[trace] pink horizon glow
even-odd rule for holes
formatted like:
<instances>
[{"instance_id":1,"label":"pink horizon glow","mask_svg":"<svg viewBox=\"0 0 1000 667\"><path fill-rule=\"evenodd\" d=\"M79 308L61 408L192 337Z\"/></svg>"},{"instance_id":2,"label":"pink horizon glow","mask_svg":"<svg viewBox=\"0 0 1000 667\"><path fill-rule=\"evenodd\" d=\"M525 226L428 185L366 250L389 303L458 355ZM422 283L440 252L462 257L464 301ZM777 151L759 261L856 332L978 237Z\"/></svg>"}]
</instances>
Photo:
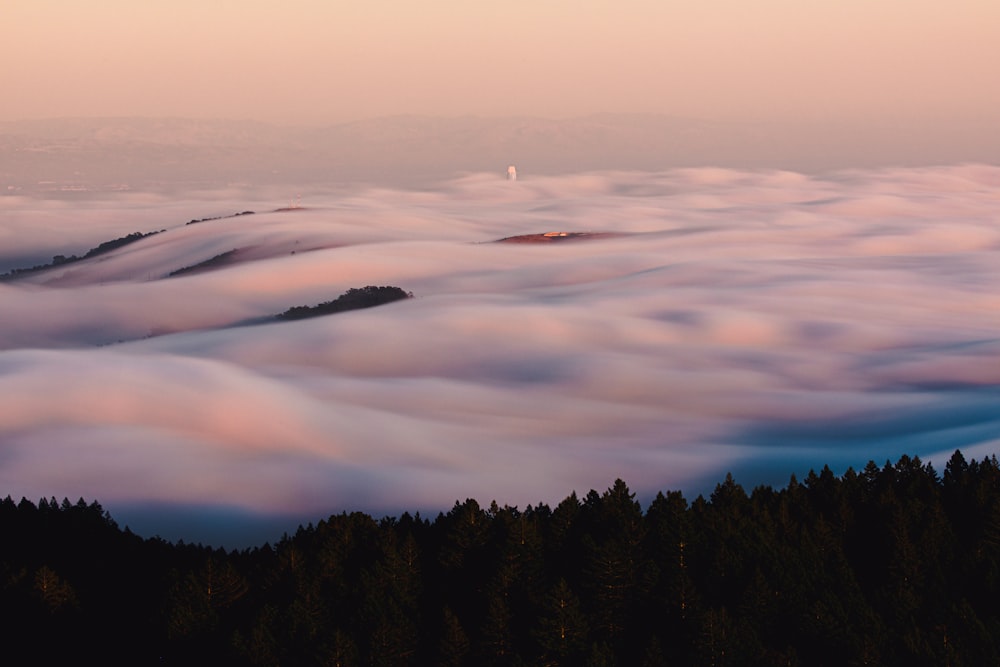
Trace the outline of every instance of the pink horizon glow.
<instances>
[{"instance_id":1,"label":"pink horizon glow","mask_svg":"<svg viewBox=\"0 0 1000 667\"><path fill-rule=\"evenodd\" d=\"M523 115L558 118L601 112L637 112L736 120L837 118L856 123L921 119L943 124L1000 116L1000 92L995 84L995 63L1000 61L1000 6L990 0L960 0L945 4L928 0L843 1L831 4L722 0L698 3L586 0L568 11L561 6L524 0L471 5L450 0L417 3L389 0L354 5L304 0L277 5L263 0L203 4L189 1L138 4L114 0L73 3L62 0L13 0L4 6L5 38L0 45L0 88L5 94L0 120L77 116L150 116L259 119L287 123L328 123L399 114L462 115Z\"/></svg>"}]
</instances>

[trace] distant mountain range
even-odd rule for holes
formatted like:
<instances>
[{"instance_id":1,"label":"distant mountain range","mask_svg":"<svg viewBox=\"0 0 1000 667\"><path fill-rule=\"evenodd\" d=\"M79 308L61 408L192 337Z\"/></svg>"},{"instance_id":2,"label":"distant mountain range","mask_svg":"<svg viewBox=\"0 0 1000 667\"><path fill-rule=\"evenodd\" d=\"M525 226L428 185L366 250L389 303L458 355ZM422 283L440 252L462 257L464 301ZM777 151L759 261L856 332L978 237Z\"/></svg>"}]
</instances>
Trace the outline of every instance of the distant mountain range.
<instances>
[{"instance_id":1,"label":"distant mountain range","mask_svg":"<svg viewBox=\"0 0 1000 667\"><path fill-rule=\"evenodd\" d=\"M233 184L371 184L417 187L470 172L505 172L508 164L516 164L522 179L536 175L611 169L659 170L680 167L773 168L815 172L852 167L895 166L1000 161L1000 128L996 121L940 127L909 123L855 126L845 123L802 121L794 124L708 121L656 115L603 114L569 119L395 116L315 128L287 127L253 121L162 118L68 118L0 123L0 194L21 192L218 187Z\"/></svg>"}]
</instances>

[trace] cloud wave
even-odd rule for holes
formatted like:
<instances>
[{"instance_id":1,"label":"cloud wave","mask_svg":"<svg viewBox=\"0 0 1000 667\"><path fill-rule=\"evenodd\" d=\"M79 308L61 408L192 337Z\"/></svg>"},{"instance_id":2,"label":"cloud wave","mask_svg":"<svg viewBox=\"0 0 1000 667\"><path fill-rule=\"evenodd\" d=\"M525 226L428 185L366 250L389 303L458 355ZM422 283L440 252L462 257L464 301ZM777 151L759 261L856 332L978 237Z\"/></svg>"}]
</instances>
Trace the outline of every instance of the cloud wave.
<instances>
[{"instance_id":1,"label":"cloud wave","mask_svg":"<svg viewBox=\"0 0 1000 667\"><path fill-rule=\"evenodd\" d=\"M153 532L180 529L140 512L151 505L225 508L253 515L317 516L344 508L378 512L437 511L466 496L515 504L557 501L573 489L602 488L619 476L643 494L665 487L699 493L730 469L746 484L781 482L825 462L843 468L908 453L939 461L957 447L992 454L1000 437L996 407L1000 389L1000 167L960 165L940 168L838 172L818 177L786 172L688 169L657 173L603 172L505 182L486 174L469 175L433 189L314 193L299 211L275 211L281 203L241 200L90 199L71 210L62 203L16 197L4 204L4 258L44 257L72 241L78 251L130 231L165 231L97 258L0 283L0 489L15 496L94 497ZM293 305L314 304L367 284L398 285L418 298L373 309L290 323L258 323ZM502 244L496 238L548 232L614 232L614 236L545 244ZM233 250L230 262L194 274L168 275ZM184 225L185 220L249 206L257 214Z\"/></svg>"}]
</instances>

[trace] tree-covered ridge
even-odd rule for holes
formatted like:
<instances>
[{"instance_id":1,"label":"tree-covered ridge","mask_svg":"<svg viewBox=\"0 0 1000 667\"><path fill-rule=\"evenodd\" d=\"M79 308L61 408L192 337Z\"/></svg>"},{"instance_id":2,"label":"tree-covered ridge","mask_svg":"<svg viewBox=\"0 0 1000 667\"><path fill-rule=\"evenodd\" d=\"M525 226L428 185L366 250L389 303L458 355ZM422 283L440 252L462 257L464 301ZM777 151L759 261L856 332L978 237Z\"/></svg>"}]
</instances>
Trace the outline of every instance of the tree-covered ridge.
<instances>
[{"instance_id":1,"label":"tree-covered ridge","mask_svg":"<svg viewBox=\"0 0 1000 667\"><path fill-rule=\"evenodd\" d=\"M370 285L362 288L351 288L334 300L326 302L313 306L295 306L278 315L278 319L295 320L331 314L345 311L372 307L408 298L412 298L413 294L393 286L374 286Z\"/></svg>"},{"instance_id":2,"label":"tree-covered ridge","mask_svg":"<svg viewBox=\"0 0 1000 667\"><path fill-rule=\"evenodd\" d=\"M255 211L247 210L246 211L238 212L230 215L220 216L214 216L197 219L192 219L185 225L190 225L219 220L248 215L254 215Z\"/></svg>"},{"instance_id":3,"label":"tree-covered ridge","mask_svg":"<svg viewBox=\"0 0 1000 667\"><path fill-rule=\"evenodd\" d=\"M193 265L188 265L170 272L166 277L173 277L196 273L225 265L234 259L240 252L239 247L234 249L218 254L208 259Z\"/></svg>"},{"instance_id":4,"label":"tree-covered ridge","mask_svg":"<svg viewBox=\"0 0 1000 667\"><path fill-rule=\"evenodd\" d=\"M83 256L71 255L55 255L50 263L26 268L13 269L5 274L0 275L0 279L12 279L28 273L36 272L98 256L129 244L165 231L161 230L146 233L134 232L121 237L104 242L86 252Z\"/></svg>"},{"instance_id":5,"label":"tree-covered ridge","mask_svg":"<svg viewBox=\"0 0 1000 667\"><path fill-rule=\"evenodd\" d=\"M37 265L30 267L12 269L6 273L0 274L0 280L11 280L28 274L42 271L66 264L80 261L109 252L118 248L165 231L165 229L145 233L137 231L118 238L103 242L87 251L81 256L75 255L55 255L50 263ZM254 211L247 210L229 215L208 217L191 220L184 224L188 225L249 215L254 215ZM185 267L189 270L193 267Z\"/></svg>"},{"instance_id":6,"label":"tree-covered ridge","mask_svg":"<svg viewBox=\"0 0 1000 667\"><path fill-rule=\"evenodd\" d=\"M1000 465L995 457L969 462L957 451L940 474L914 457L835 476L828 467L778 490L763 485L748 493L729 475L709 496L687 501L680 492L659 493L644 512L621 479L602 493L572 494L556 506L484 507L470 498L432 520L409 515L378 520L361 513L335 515L270 544L237 553L141 538L119 528L97 503L0 501L0 526L6 539L0 557L0 605L8 655L30 655L34 664L89 657L132 664L359 665L974 665L1000 664Z\"/></svg>"}]
</instances>

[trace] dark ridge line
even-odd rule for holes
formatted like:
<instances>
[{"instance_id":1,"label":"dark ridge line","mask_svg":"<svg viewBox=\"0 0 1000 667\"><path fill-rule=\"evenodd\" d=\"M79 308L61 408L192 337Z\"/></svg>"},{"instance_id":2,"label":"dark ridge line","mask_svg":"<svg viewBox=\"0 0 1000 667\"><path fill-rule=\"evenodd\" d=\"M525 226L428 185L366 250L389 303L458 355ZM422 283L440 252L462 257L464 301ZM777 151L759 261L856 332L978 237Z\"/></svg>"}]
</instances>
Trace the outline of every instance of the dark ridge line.
<instances>
[{"instance_id":1,"label":"dark ridge line","mask_svg":"<svg viewBox=\"0 0 1000 667\"><path fill-rule=\"evenodd\" d=\"M398 287L369 285L362 288L352 288L345 292L336 299L313 306L295 306L274 317L279 320L290 321L327 315L342 312L373 307L404 299L413 298L412 292L407 292Z\"/></svg>"},{"instance_id":2,"label":"dark ridge line","mask_svg":"<svg viewBox=\"0 0 1000 667\"><path fill-rule=\"evenodd\" d=\"M351 288L336 299L313 306L293 306L281 314L252 317L221 325L179 330L153 330L142 337L116 340L98 345L100 347L130 343L164 336L202 331L219 331L229 329L278 323L318 317L356 310L370 308L402 300L414 298L413 293L405 291L398 287L388 286L369 286L362 288Z\"/></svg>"},{"instance_id":3,"label":"dark ridge line","mask_svg":"<svg viewBox=\"0 0 1000 667\"><path fill-rule=\"evenodd\" d=\"M211 221L217 220L230 219L236 217L255 214L255 212L249 210L229 215L208 217L199 219L193 219L186 223L185 226Z\"/></svg>"},{"instance_id":4,"label":"dark ridge line","mask_svg":"<svg viewBox=\"0 0 1000 667\"><path fill-rule=\"evenodd\" d=\"M150 236L167 231L165 228L160 230L144 233L137 231L122 237L106 241L89 250L82 256L72 255L68 256L62 255L55 255L50 263L21 268L12 269L0 275L0 281L8 281L17 279L26 275L43 271L88 259L111 251ZM214 220L219 220L254 214L256 212L248 210L229 215L209 217L189 221L185 226Z\"/></svg>"},{"instance_id":5,"label":"dark ridge line","mask_svg":"<svg viewBox=\"0 0 1000 667\"><path fill-rule=\"evenodd\" d=\"M136 232L112 240L106 241L88 251L82 256L72 255L68 256L62 255L55 255L49 264L39 265L32 267L13 269L4 274L0 274L0 280L12 280L27 274L35 273L92 258L112 251L135 242L166 231L166 229L146 233Z\"/></svg>"},{"instance_id":6,"label":"dark ridge line","mask_svg":"<svg viewBox=\"0 0 1000 667\"><path fill-rule=\"evenodd\" d=\"M243 249L235 248L198 263L177 269L167 274L167 278L184 275L198 273L227 265L232 258Z\"/></svg>"}]
</instances>

